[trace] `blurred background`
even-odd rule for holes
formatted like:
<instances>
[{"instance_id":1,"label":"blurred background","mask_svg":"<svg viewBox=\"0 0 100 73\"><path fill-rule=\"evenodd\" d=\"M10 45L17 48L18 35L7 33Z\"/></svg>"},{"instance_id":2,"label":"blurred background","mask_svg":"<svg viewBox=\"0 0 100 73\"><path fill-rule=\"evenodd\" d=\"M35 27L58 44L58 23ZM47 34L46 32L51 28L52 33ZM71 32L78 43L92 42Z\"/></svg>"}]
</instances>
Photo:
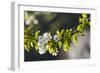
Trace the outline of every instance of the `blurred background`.
<instances>
[{"instance_id":1,"label":"blurred background","mask_svg":"<svg viewBox=\"0 0 100 73\"><path fill-rule=\"evenodd\" d=\"M24 25L25 29L28 28L32 30L28 33L31 33L39 30L41 31L40 33L41 35L46 32L49 32L50 31L52 35L56 33L55 32L58 28L59 30L64 29L75 29L79 23L79 17L82 15L79 13L62 13L50 12L34 11L24 11ZM24 52L24 61L34 61L49 60L55 60L70 59L79 59L90 58L90 29L88 29L84 32L86 35L84 37L78 36L79 46L74 46L76 45L71 44L72 50L67 53L62 50L60 50L57 56L52 56L51 54L47 53L46 53L42 55L41 55L37 52L36 52L34 48L32 50L31 48L29 52L28 53L25 49ZM90 16L89 14L88 16Z\"/></svg>"}]
</instances>

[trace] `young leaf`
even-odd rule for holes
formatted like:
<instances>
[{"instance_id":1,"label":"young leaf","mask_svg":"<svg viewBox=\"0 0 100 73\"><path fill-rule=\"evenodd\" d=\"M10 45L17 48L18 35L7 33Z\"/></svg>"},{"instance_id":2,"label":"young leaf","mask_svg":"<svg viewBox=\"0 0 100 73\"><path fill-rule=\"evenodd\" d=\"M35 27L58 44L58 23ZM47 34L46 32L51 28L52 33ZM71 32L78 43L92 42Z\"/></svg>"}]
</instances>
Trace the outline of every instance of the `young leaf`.
<instances>
[{"instance_id":1,"label":"young leaf","mask_svg":"<svg viewBox=\"0 0 100 73\"><path fill-rule=\"evenodd\" d=\"M74 44L77 45L78 40L77 39L77 33L73 35L72 38Z\"/></svg>"},{"instance_id":2,"label":"young leaf","mask_svg":"<svg viewBox=\"0 0 100 73\"><path fill-rule=\"evenodd\" d=\"M29 51L29 49L28 49L26 44L24 44L24 48L28 53Z\"/></svg>"},{"instance_id":3,"label":"young leaf","mask_svg":"<svg viewBox=\"0 0 100 73\"><path fill-rule=\"evenodd\" d=\"M30 42L31 47L33 47L33 42Z\"/></svg>"},{"instance_id":4,"label":"young leaf","mask_svg":"<svg viewBox=\"0 0 100 73\"><path fill-rule=\"evenodd\" d=\"M83 18L87 18L87 14L85 13L83 13L82 16Z\"/></svg>"},{"instance_id":5,"label":"young leaf","mask_svg":"<svg viewBox=\"0 0 100 73\"><path fill-rule=\"evenodd\" d=\"M60 33L58 29L57 28L56 34L59 35L60 35Z\"/></svg>"},{"instance_id":6,"label":"young leaf","mask_svg":"<svg viewBox=\"0 0 100 73\"><path fill-rule=\"evenodd\" d=\"M64 30L63 28L61 31L61 36L63 34Z\"/></svg>"},{"instance_id":7,"label":"young leaf","mask_svg":"<svg viewBox=\"0 0 100 73\"><path fill-rule=\"evenodd\" d=\"M69 51L70 48L70 42L66 41L66 44L68 48Z\"/></svg>"},{"instance_id":8,"label":"young leaf","mask_svg":"<svg viewBox=\"0 0 100 73\"><path fill-rule=\"evenodd\" d=\"M62 43L63 42L59 41L57 43L60 49L62 47Z\"/></svg>"},{"instance_id":9,"label":"young leaf","mask_svg":"<svg viewBox=\"0 0 100 73\"><path fill-rule=\"evenodd\" d=\"M77 31L78 31L82 33L84 29L83 30L83 25L81 24L77 26Z\"/></svg>"},{"instance_id":10,"label":"young leaf","mask_svg":"<svg viewBox=\"0 0 100 73\"><path fill-rule=\"evenodd\" d=\"M68 52L70 48L70 43L66 40L65 42L64 40L63 46L63 50L66 52Z\"/></svg>"},{"instance_id":11,"label":"young leaf","mask_svg":"<svg viewBox=\"0 0 100 73\"><path fill-rule=\"evenodd\" d=\"M35 36L35 37L39 37L38 36L40 32L41 31L36 31Z\"/></svg>"},{"instance_id":12,"label":"young leaf","mask_svg":"<svg viewBox=\"0 0 100 73\"><path fill-rule=\"evenodd\" d=\"M67 44L63 44L63 49L66 53L68 50L68 49L66 45Z\"/></svg>"},{"instance_id":13,"label":"young leaf","mask_svg":"<svg viewBox=\"0 0 100 73\"><path fill-rule=\"evenodd\" d=\"M48 43L46 46L46 50L49 50L50 49L50 45Z\"/></svg>"},{"instance_id":14,"label":"young leaf","mask_svg":"<svg viewBox=\"0 0 100 73\"><path fill-rule=\"evenodd\" d=\"M53 48L52 54L53 56L57 56L58 50L58 49L55 45Z\"/></svg>"},{"instance_id":15,"label":"young leaf","mask_svg":"<svg viewBox=\"0 0 100 73\"><path fill-rule=\"evenodd\" d=\"M38 43L35 43L35 48L37 52L38 49Z\"/></svg>"},{"instance_id":16,"label":"young leaf","mask_svg":"<svg viewBox=\"0 0 100 73\"><path fill-rule=\"evenodd\" d=\"M80 23L84 21L83 20L82 18L79 18L79 21Z\"/></svg>"},{"instance_id":17,"label":"young leaf","mask_svg":"<svg viewBox=\"0 0 100 73\"><path fill-rule=\"evenodd\" d=\"M50 47L52 48L48 48L50 49L48 50L51 55L53 52L53 47Z\"/></svg>"}]
</instances>

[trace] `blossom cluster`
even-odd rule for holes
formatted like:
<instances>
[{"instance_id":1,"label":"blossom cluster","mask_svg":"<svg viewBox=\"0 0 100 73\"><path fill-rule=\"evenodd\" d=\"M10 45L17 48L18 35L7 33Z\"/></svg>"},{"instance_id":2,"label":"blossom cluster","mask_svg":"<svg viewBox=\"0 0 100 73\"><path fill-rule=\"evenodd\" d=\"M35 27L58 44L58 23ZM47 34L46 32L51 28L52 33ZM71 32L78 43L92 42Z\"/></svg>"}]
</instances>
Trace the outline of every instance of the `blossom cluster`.
<instances>
[{"instance_id":1,"label":"blossom cluster","mask_svg":"<svg viewBox=\"0 0 100 73\"><path fill-rule=\"evenodd\" d=\"M40 54L44 54L46 51L46 46L45 46L48 42L49 41L52 39L55 39L53 40L58 41L59 40L57 35L54 35L53 37L48 33L47 32L42 35L39 35L38 38L38 46L39 52Z\"/></svg>"}]
</instances>

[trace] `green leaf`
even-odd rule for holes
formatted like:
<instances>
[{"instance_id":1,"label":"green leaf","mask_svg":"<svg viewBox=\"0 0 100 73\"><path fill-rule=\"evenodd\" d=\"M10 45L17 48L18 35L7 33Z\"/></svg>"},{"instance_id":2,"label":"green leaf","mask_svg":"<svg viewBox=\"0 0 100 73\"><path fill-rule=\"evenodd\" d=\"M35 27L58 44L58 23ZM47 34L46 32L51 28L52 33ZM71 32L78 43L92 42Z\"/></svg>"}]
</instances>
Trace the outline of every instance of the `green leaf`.
<instances>
[{"instance_id":1,"label":"green leaf","mask_svg":"<svg viewBox=\"0 0 100 73\"><path fill-rule=\"evenodd\" d=\"M49 31L48 35L51 36L51 33Z\"/></svg>"},{"instance_id":2,"label":"green leaf","mask_svg":"<svg viewBox=\"0 0 100 73\"><path fill-rule=\"evenodd\" d=\"M37 44L37 41L33 39L34 40L32 40L34 44Z\"/></svg>"},{"instance_id":3,"label":"green leaf","mask_svg":"<svg viewBox=\"0 0 100 73\"><path fill-rule=\"evenodd\" d=\"M82 24L81 24L77 26L77 31L81 32L82 34L84 30L84 25Z\"/></svg>"},{"instance_id":4,"label":"green leaf","mask_svg":"<svg viewBox=\"0 0 100 73\"><path fill-rule=\"evenodd\" d=\"M57 28L56 34L59 35L60 35L60 33L58 29Z\"/></svg>"},{"instance_id":5,"label":"green leaf","mask_svg":"<svg viewBox=\"0 0 100 73\"><path fill-rule=\"evenodd\" d=\"M30 42L31 47L35 46L33 44L33 42Z\"/></svg>"},{"instance_id":6,"label":"green leaf","mask_svg":"<svg viewBox=\"0 0 100 73\"><path fill-rule=\"evenodd\" d=\"M29 49L25 48L24 48L28 53L29 51Z\"/></svg>"},{"instance_id":7,"label":"green leaf","mask_svg":"<svg viewBox=\"0 0 100 73\"><path fill-rule=\"evenodd\" d=\"M49 53L51 53L52 55L53 51L53 47L52 47L48 49Z\"/></svg>"},{"instance_id":8,"label":"green leaf","mask_svg":"<svg viewBox=\"0 0 100 73\"><path fill-rule=\"evenodd\" d=\"M36 31L35 33L35 37L39 37L38 36L40 32L41 31Z\"/></svg>"},{"instance_id":9,"label":"green leaf","mask_svg":"<svg viewBox=\"0 0 100 73\"><path fill-rule=\"evenodd\" d=\"M50 45L48 43L46 46L46 50L49 50L50 49Z\"/></svg>"},{"instance_id":10,"label":"green leaf","mask_svg":"<svg viewBox=\"0 0 100 73\"><path fill-rule=\"evenodd\" d=\"M83 18L87 18L87 14L85 13L83 13L82 16Z\"/></svg>"},{"instance_id":11,"label":"green leaf","mask_svg":"<svg viewBox=\"0 0 100 73\"><path fill-rule=\"evenodd\" d=\"M79 18L79 22L81 23L85 20L83 18Z\"/></svg>"},{"instance_id":12,"label":"green leaf","mask_svg":"<svg viewBox=\"0 0 100 73\"><path fill-rule=\"evenodd\" d=\"M69 51L70 48L70 44L67 40L66 44L68 48Z\"/></svg>"},{"instance_id":13,"label":"green leaf","mask_svg":"<svg viewBox=\"0 0 100 73\"><path fill-rule=\"evenodd\" d=\"M70 50L70 44L66 39L63 44L63 49L66 53L67 52Z\"/></svg>"},{"instance_id":14,"label":"green leaf","mask_svg":"<svg viewBox=\"0 0 100 73\"><path fill-rule=\"evenodd\" d=\"M89 21L88 21L88 22L89 27L91 22Z\"/></svg>"},{"instance_id":15,"label":"green leaf","mask_svg":"<svg viewBox=\"0 0 100 73\"><path fill-rule=\"evenodd\" d=\"M71 38L71 32L73 32L68 29L66 29L66 31L64 33L64 37L67 38Z\"/></svg>"},{"instance_id":16,"label":"green leaf","mask_svg":"<svg viewBox=\"0 0 100 73\"><path fill-rule=\"evenodd\" d=\"M81 30L81 25L78 25L77 30L78 31L80 32Z\"/></svg>"},{"instance_id":17,"label":"green leaf","mask_svg":"<svg viewBox=\"0 0 100 73\"><path fill-rule=\"evenodd\" d=\"M24 48L28 53L29 51L29 50L26 44L24 44Z\"/></svg>"},{"instance_id":18,"label":"green leaf","mask_svg":"<svg viewBox=\"0 0 100 73\"><path fill-rule=\"evenodd\" d=\"M38 49L38 43L36 43L35 46L36 52Z\"/></svg>"},{"instance_id":19,"label":"green leaf","mask_svg":"<svg viewBox=\"0 0 100 73\"><path fill-rule=\"evenodd\" d=\"M57 43L60 49L62 47L62 43L63 42L59 41Z\"/></svg>"},{"instance_id":20,"label":"green leaf","mask_svg":"<svg viewBox=\"0 0 100 73\"><path fill-rule=\"evenodd\" d=\"M76 46L78 41L77 38L77 33L75 33L72 37L73 42Z\"/></svg>"},{"instance_id":21,"label":"green leaf","mask_svg":"<svg viewBox=\"0 0 100 73\"><path fill-rule=\"evenodd\" d=\"M64 29L61 30L61 36L64 32Z\"/></svg>"},{"instance_id":22,"label":"green leaf","mask_svg":"<svg viewBox=\"0 0 100 73\"><path fill-rule=\"evenodd\" d=\"M63 49L66 53L68 50L68 49L66 45L64 43L63 45Z\"/></svg>"}]
</instances>

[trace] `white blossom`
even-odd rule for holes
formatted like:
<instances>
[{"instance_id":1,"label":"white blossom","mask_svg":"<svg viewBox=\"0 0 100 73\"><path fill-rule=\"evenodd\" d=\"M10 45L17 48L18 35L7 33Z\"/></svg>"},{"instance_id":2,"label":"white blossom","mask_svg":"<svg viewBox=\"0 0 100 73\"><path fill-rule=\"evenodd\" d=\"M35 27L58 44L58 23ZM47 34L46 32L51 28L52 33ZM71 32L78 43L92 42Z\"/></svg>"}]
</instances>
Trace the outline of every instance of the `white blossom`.
<instances>
[{"instance_id":1,"label":"white blossom","mask_svg":"<svg viewBox=\"0 0 100 73\"><path fill-rule=\"evenodd\" d=\"M26 25L30 25L31 22L30 19L27 19L25 22Z\"/></svg>"},{"instance_id":2,"label":"white blossom","mask_svg":"<svg viewBox=\"0 0 100 73\"><path fill-rule=\"evenodd\" d=\"M48 41L53 37L48 33L47 32L42 35L44 36L38 36L38 46L39 52L40 54L44 54L46 51L46 49L45 44L49 42Z\"/></svg>"},{"instance_id":3,"label":"white blossom","mask_svg":"<svg viewBox=\"0 0 100 73\"><path fill-rule=\"evenodd\" d=\"M38 46L43 46L47 43L45 41L38 41Z\"/></svg>"},{"instance_id":4,"label":"white blossom","mask_svg":"<svg viewBox=\"0 0 100 73\"><path fill-rule=\"evenodd\" d=\"M47 51L44 49L40 49L39 52L41 54L43 54Z\"/></svg>"},{"instance_id":5,"label":"white blossom","mask_svg":"<svg viewBox=\"0 0 100 73\"><path fill-rule=\"evenodd\" d=\"M44 37L48 37L48 33L47 32L43 34Z\"/></svg>"},{"instance_id":6,"label":"white blossom","mask_svg":"<svg viewBox=\"0 0 100 73\"><path fill-rule=\"evenodd\" d=\"M53 39L57 42L59 39L57 35L54 35Z\"/></svg>"},{"instance_id":7,"label":"white blossom","mask_svg":"<svg viewBox=\"0 0 100 73\"><path fill-rule=\"evenodd\" d=\"M39 52L40 54L44 54L46 51L46 50L45 46L41 46L40 48L39 46Z\"/></svg>"},{"instance_id":8,"label":"white blossom","mask_svg":"<svg viewBox=\"0 0 100 73\"><path fill-rule=\"evenodd\" d=\"M52 40L52 38L51 34L50 36L47 32L43 34L43 36L45 40L46 44L51 38Z\"/></svg>"},{"instance_id":9,"label":"white blossom","mask_svg":"<svg viewBox=\"0 0 100 73\"><path fill-rule=\"evenodd\" d=\"M69 30L72 31L72 28Z\"/></svg>"},{"instance_id":10,"label":"white blossom","mask_svg":"<svg viewBox=\"0 0 100 73\"><path fill-rule=\"evenodd\" d=\"M44 54L46 51L45 44L46 44L44 40L44 37L42 36L38 36L38 46L39 52L40 54Z\"/></svg>"},{"instance_id":11,"label":"white blossom","mask_svg":"<svg viewBox=\"0 0 100 73\"><path fill-rule=\"evenodd\" d=\"M57 56L57 53L54 53L51 55L56 56Z\"/></svg>"},{"instance_id":12,"label":"white blossom","mask_svg":"<svg viewBox=\"0 0 100 73\"><path fill-rule=\"evenodd\" d=\"M45 40L43 36L39 36L38 39L38 45L42 45L46 44Z\"/></svg>"},{"instance_id":13,"label":"white blossom","mask_svg":"<svg viewBox=\"0 0 100 73\"><path fill-rule=\"evenodd\" d=\"M36 19L34 19L33 22L35 24L39 24L39 21Z\"/></svg>"},{"instance_id":14,"label":"white blossom","mask_svg":"<svg viewBox=\"0 0 100 73\"><path fill-rule=\"evenodd\" d=\"M31 21L35 19L35 16L31 15L29 18Z\"/></svg>"},{"instance_id":15,"label":"white blossom","mask_svg":"<svg viewBox=\"0 0 100 73\"><path fill-rule=\"evenodd\" d=\"M40 41L44 41L44 37L42 36L38 36L38 40Z\"/></svg>"},{"instance_id":16,"label":"white blossom","mask_svg":"<svg viewBox=\"0 0 100 73\"><path fill-rule=\"evenodd\" d=\"M42 40L41 43L39 40L38 42L38 47L42 47L43 43L42 45Z\"/></svg>"}]
</instances>

